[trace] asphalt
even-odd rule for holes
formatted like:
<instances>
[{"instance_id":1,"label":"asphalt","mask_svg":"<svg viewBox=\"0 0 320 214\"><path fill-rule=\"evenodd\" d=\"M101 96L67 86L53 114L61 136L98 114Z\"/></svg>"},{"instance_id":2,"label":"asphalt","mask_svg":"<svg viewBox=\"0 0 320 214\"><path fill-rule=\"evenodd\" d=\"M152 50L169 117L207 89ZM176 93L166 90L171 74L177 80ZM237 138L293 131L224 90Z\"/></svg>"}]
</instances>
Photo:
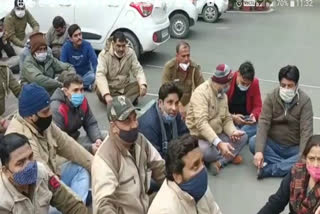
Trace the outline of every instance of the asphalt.
<instances>
[{"instance_id":1,"label":"asphalt","mask_svg":"<svg viewBox=\"0 0 320 214\"><path fill-rule=\"evenodd\" d=\"M218 23L212 24L206 23L200 20L191 30L187 40L190 44L192 59L201 65L205 78L209 78L210 74L217 64L225 63L236 70L243 61L249 60L255 65L256 75L260 80L261 91L263 96L278 85L277 75L280 68L289 64L296 65L300 70L300 88L308 93L312 100L315 119L314 124L314 133L319 133L320 119L320 108L319 57L320 43L319 39L320 31L319 25L320 15L320 3L313 1L313 7L285 7L276 6L273 12L266 14L250 14L228 13L222 15L222 19ZM256 171L252 163L252 157L247 146L242 152L244 163L239 166L231 165L223 169L221 173L215 177L210 176L209 181L212 191L221 209L224 214L255 214L266 202L269 196L276 191L279 186L281 179L265 179L260 181L256 180ZM148 80L148 96L140 100L140 106L144 109L145 104L156 97L161 81L162 68L166 61L175 56L175 46L179 40L171 39L153 52L142 55L141 61ZM108 129L105 106L100 104L94 93L86 93L89 103L102 129ZM17 100L10 95L7 101L7 113L17 109Z\"/></svg>"}]
</instances>

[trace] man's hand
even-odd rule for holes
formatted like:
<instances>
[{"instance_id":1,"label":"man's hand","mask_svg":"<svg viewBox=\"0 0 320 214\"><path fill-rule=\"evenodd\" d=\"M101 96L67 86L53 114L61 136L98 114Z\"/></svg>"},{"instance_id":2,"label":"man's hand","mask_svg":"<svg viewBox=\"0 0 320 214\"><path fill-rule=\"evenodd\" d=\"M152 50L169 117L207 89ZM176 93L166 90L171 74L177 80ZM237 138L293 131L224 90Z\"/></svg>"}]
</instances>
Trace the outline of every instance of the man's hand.
<instances>
[{"instance_id":1,"label":"man's hand","mask_svg":"<svg viewBox=\"0 0 320 214\"><path fill-rule=\"evenodd\" d=\"M255 117L252 113L250 116L250 121L245 121L245 125L253 125L257 122Z\"/></svg>"},{"instance_id":2,"label":"man's hand","mask_svg":"<svg viewBox=\"0 0 320 214\"><path fill-rule=\"evenodd\" d=\"M95 145L96 143L98 147L102 144L102 140L101 139L97 139L95 142Z\"/></svg>"},{"instance_id":3,"label":"man's hand","mask_svg":"<svg viewBox=\"0 0 320 214\"><path fill-rule=\"evenodd\" d=\"M104 98L105 98L105 101L107 105L110 105L111 104L113 99L111 95L110 94L106 94Z\"/></svg>"},{"instance_id":4,"label":"man's hand","mask_svg":"<svg viewBox=\"0 0 320 214\"><path fill-rule=\"evenodd\" d=\"M185 121L186 115L186 107L184 106L180 103L179 106L179 112L181 116L181 119Z\"/></svg>"},{"instance_id":5,"label":"man's hand","mask_svg":"<svg viewBox=\"0 0 320 214\"><path fill-rule=\"evenodd\" d=\"M254 164L256 167L260 169L261 168L263 168L264 158L264 156L262 152L257 152L254 156Z\"/></svg>"},{"instance_id":6,"label":"man's hand","mask_svg":"<svg viewBox=\"0 0 320 214\"><path fill-rule=\"evenodd\" d=\"M234 131L230 137L233 142L239 141L241 138L241 137L246 133L240 130L235 130L237 131Z\"/></svg>"},{"instance_id":7,"label":"man's hand","mask_svg":"<svg viewBox=\"0 0 320 214\"><path fill-rule=\"evenodd\" d=\"M319 206L316 211L315 214L320 214L320 206Z\"/></svg>"},{"instance_id":8,"label":"man's hand","mask_svg":"<svg viewBox=\"0 0 320 214\"><path fill-rule=\"evenodd\" d=\"M244 115L240 114L233 114L232 116L233 122L237 125L244 125L246 121L244 119Z\"/></svg>"},{"instance_id":9,"label":"man's hand","mask_svg":"<svg viewBox=\"0 0 320 214\"><path fill-rule=\"evenodd\" d=\"M226 158L231 159L235 157L235 155L231 152L235 150L234 149L231 144L224 142L220 142L217 147L218 147L218 148L223 156Z\"/></svg>"},{"instance_id":10,"label":"man's hand","mask_svg":"<svg viewBox=\"0 0 320 214\"><path fill-rule=\"evenodd\" d=\"M97 140L96 142L92 144L92 151L93 155L96 153L101 144L102 143L100 139L99 138L100 141Z\"/></svg>"},{"instance_id":11,"label":"man's hand","mask_svg":"<svg viewBox=\"0 0 320 214\"><path fill-rule=\"evenodd\" d=\"M147 88L146 85L142 84L141 86L140 84L140 95L141 97L145 96L147 92Z\"/></svg>"}]
</instances>

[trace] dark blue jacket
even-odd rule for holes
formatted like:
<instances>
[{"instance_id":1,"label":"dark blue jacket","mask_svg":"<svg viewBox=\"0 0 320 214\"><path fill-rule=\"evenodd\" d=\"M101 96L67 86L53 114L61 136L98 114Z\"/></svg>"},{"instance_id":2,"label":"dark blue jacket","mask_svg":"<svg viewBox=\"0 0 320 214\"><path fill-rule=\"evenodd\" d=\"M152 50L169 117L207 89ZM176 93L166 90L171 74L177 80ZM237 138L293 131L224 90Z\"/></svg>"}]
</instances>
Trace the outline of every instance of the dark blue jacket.
<instances>
[{"instance_id":1,"label":"dark blue jacket","mask_svg":"<svg viewBox=\"0 0 320 214\"><path fill-rule=\"evenodd\" d=\"M164 155L162 151L162 136L160 122L156 107L157 103L156 101L156 103L152 105L150 109L143 114L139 119L139 132L143 134L153 145L158 151L161 155L163 157L165 156ZM189 131L185 124L185 123L181 118L180 114L178 114L176 118L178 136L180 136L186 133L189 133ZM169 124L165 123L164 123L166 131L166 135L169 143L172 138L172 128Z\"/></svg>"},{"instance_id":2,"label":"dark blue jacket","mask_svg":"<svg viewBox=\"0 0 320 214\"><path fill-rule=\"evenodd\" d=\"M80 49L75 48L70 40L69 40L67 41L66 41L62 48L60 60L63 62L65 62L73 65L76 71L76 73L80 75L80 76L84 76L87 72L92 70L96 73L97 63L97 57L95 52L93 48L90 43L84 40L82 42Z\"/></svg>"}]
</instances>

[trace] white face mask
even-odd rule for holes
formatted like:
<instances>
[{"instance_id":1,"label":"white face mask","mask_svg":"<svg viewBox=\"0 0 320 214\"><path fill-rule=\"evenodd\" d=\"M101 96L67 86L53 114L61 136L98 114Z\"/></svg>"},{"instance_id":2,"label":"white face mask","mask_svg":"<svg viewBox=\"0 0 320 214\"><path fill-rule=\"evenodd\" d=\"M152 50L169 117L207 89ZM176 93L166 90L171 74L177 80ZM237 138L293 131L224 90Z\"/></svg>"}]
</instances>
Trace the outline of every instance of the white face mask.
<instances>
[{"instance_id":1,"label":"white face mask","mask_svg":"<svg viewBox=\"0 0 320 214\"><path fill-rule=\"evenodd\" d=\"M248 86L244 86L240 84L238 84L238 89L239 87L240 91L247 91L249 89L250 85Z\"/></svg>"},{"instance_id":2,"label":"white face mask","mask_svg":"<svg viewBox=\"0 0 320 214\"><path fill-rule=\"evenodd\" d=\"M279 94L282 100L286 103L291 103L296 94L296 90L292 89L289 89L281 87L280 88Z\"/></svg>"},{"instance_id":3,"label":"white face mask","mask_svg":"<svg viewBox=\"0 0 320 214\"><path fill-rule=\"evenodd\" d=\"M0 38L3 36L4 32L0 32Z\"/></svg>"},{"instance_id":4,"label":"white face mask","mask_svg":"<svg viewBox=\"0 0 320 214\"><path fill-rule=\"evenodd\" d=\"M25 10L16 10L15 8L15 15L19 18L23 18L25 15Z\"/></svg>"},{"instance_id":5,"label":"white face mask","mask_svg":"<svg viewBox=\"0 0 320 214\"><path fill-rule=\"evenodd\" d=\"M39 53L35 53L34 58L35 56L35 59L39 62L44 62L46 60L47 56L47 52L43 52Z\"/></svg>"},{"instance_id":6,"label":"white face mask","mask_svg":"<svg viewBox=\"0 0 320 214\"><path fill-rule=\"evenodd\" d=\"M179 63L180 68L184 71L187 71L188 67L189 67L190 63L184 64L186 63Z\"/></svg>"}]
</instances>

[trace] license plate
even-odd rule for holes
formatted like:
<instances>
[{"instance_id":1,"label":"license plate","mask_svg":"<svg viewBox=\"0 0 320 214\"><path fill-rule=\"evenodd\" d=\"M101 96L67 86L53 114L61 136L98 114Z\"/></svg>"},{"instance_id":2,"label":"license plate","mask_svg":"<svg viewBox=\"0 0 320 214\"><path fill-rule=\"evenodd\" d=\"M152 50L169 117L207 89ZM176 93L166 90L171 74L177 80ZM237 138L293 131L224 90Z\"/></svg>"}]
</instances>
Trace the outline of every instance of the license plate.
<instances>
[{"instance_id":1,"label":"license plate","mask_svg":"<svg viewBox=\"0 0 320 214\"><path fill-rule=\"evenodd\" d=\"M166 38L167 37L169 33L168 34L168 29L166 29L161 32L162 38Z\"/></svg>"}]
</instances>

